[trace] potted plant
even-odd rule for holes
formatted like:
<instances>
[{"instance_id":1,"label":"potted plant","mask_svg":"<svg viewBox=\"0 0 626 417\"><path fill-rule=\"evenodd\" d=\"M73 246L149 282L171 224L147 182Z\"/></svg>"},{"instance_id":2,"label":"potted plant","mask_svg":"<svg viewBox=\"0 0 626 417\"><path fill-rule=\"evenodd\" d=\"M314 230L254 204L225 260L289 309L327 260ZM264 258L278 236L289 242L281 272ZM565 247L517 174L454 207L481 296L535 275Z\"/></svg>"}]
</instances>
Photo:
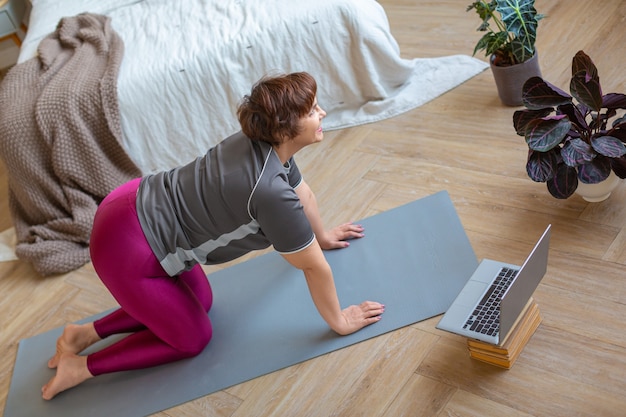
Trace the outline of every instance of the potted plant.
<instances>
[{"instance_id":1,"label":"potted plant","mask_svg":"<svg viewBox=\"0 0 626 417\"><path fill-rule=\"evenodd\" d=\"M596 66L583 51L579 51L572 60L572 75L570 83L570 95L539 77L530 78L523 86L523 103L526 109L515 111L512 119L517 134L525 137L529 150L526 168L528 176L534 181L547 183L548 192L556 198L568 198L581 186L606 182L609 177L626 178L626 114L626 95L619 93L603 94Z\"/></svg>"},{"instance_id":2,"label":"potted plant","mask_svg":"<svg viewBox=\"0 0 626 417\"><path fill-rule=\"evenodd\" d=\"M522 104L521 91L524 81L533 76L541 76L535 44L538 23L544 16L537 13L534 4L534 0L496 0L486 1L480 0L474 2L467 7L467 11L474 10L481 19L481 23L477 30L485 33L477 43L474 50L473 55L483 50L490 61L490 65L496 84L499 96L503 104L511 106L518 106Z\"/></svg>"}]
</instances>

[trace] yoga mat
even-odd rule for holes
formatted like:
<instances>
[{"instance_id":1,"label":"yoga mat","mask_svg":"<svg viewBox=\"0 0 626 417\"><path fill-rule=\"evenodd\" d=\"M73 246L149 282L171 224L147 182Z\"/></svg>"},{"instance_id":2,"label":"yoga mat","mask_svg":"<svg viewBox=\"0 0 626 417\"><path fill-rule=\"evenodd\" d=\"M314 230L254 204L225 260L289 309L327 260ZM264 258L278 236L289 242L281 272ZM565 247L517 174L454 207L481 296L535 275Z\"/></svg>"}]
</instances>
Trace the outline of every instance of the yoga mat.
<instances>
[{"instance_id":1,"label":"yoga mat","mask_svg":"<svg viewBox=\"0 0 626 417\"><path fill-rule=\"evenodd\" d=\"M41 399L40 388L55 373L45 365L55 350L55 341L62 332L60 328L20 341L4 417L143 416L160 411L274 371L444 313L479 263L475 255L447 192L441 192L363 220L366 237L351 241L350 248L325 252L333 269L338 293L342 306L372 300L384 303L387 308L381 321L349 336L339 336L332 332L318 314L308 292L303 274L274 251L209 275L214 293L214 304L209 314L214 327L213 339L204 351L197 357L153 368L98 376L48 401ZM105 340L95 350L112 341Z\"/></svg>"}]
</instances>

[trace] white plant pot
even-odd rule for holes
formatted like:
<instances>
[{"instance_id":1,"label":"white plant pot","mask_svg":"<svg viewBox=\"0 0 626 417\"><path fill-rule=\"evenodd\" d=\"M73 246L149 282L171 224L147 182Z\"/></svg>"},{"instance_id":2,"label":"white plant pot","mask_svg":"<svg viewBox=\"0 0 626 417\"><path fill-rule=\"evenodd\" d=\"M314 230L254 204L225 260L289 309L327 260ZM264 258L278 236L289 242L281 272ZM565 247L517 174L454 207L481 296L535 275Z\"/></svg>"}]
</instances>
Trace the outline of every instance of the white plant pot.
<instances>
[{"instance_id":1,"label":"white plant pot","mask_svg":"<svg viewBox=\"0 0 626 417\"><path fill-rule=\"evenodd\" d=\"M606 180L599 183L593 184L586 184L579 181L578 186L575 191L578 194L586 201L591 202L600 202L605 200L610 196L612 191L616 188L620 181L620 179L612 170L609 176Z\"/></svg>"}]
</instances>

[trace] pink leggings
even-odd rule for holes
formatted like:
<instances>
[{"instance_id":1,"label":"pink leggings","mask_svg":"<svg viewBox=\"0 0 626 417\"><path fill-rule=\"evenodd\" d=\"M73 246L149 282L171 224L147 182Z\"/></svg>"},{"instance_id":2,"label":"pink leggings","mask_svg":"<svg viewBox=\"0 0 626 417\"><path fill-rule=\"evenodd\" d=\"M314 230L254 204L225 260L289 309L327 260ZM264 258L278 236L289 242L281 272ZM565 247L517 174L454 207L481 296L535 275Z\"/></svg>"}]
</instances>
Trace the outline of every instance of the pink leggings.
<instances>
[{"instance_id":1,"label":"pink leggings","mask_svg":"<svg viewBox=\"0 0 626 417\"><path fill-rule=\"evenodd\" d=\"M212 334L212 326L207 314L212 304L212 289L200 265L175 277L171 277L163 270L144 236L137 216L135 200L140 179L136 179L118 188L103 200L96 213L90 244L91 258L96 272L122 308L94 322L95 330L102 339L113 334L132 333L100 351L90 354L87 359L87 366L92 375L150 367L198 355L210 341Z\"/></svg>"}]
</instances>

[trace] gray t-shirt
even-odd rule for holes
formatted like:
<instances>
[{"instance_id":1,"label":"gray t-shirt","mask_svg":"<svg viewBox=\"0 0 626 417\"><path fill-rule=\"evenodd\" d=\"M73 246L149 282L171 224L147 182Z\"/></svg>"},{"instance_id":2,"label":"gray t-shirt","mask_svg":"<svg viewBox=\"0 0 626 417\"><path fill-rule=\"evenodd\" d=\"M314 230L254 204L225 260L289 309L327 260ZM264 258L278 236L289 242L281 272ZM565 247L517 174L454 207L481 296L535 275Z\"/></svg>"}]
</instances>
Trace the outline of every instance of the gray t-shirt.
<instances>
[{"instance_id":1,"label":"gray t-shirt","mask_svg":"<svg viewBox=\"0 0 626 417\"><path fill-rule=\"evenodd\" d=\"M254 250L264 249L271 245L280 253L291 253L304 249L313 242L314 234L295 190L302 180L300 172L292 157L284 166L271 146L265 142L251 140L240 132L226 139L190 164L143 178L137 194L137 211L139 220L148 242L166 272L173 277L198 263L213 264L230 261Z\"/></svg>"}]
</instances>

